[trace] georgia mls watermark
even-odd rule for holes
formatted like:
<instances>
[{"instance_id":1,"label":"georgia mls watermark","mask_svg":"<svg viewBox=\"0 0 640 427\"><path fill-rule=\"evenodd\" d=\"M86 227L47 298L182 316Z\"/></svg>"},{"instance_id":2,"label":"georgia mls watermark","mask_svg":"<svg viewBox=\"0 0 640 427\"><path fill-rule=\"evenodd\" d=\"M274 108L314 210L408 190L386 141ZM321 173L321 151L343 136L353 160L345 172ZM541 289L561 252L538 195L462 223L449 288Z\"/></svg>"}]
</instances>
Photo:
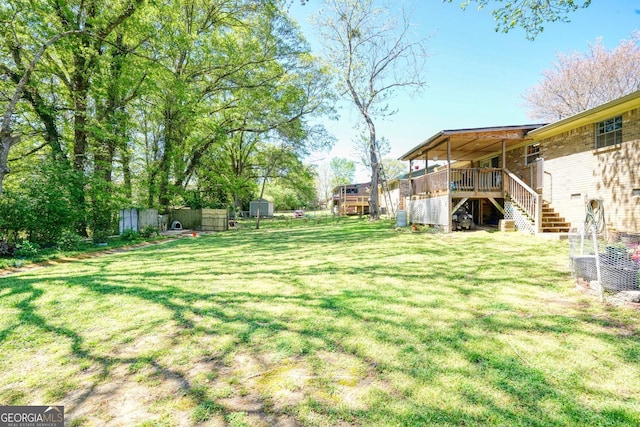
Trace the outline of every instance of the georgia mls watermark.
<instances>
[{"instance_id":1,"label":"georgia mls watermark","mask_svg":"<svg viewBox=\"0 0 640 427\"><path fill-rule=\"evenodd\" d=\"M64 406L0 406L0 427L64 427Z\"/></svg>"}]
</instances>

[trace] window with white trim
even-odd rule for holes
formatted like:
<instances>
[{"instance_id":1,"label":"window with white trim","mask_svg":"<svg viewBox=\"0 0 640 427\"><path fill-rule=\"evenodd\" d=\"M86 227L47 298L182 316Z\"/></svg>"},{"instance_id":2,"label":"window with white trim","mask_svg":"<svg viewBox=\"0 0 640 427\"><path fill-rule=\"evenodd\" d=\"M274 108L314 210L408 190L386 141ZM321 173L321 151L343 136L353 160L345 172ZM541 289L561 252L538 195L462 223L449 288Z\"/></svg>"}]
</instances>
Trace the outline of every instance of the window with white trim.
<instances>
[{"instance_id":1,"label":"window with white trim","mask_svg":"<svg viewBox=\"0 0 640 427\"><path fill-rule=\"evenodd\" d=\"M529 145L525 147L525 165L529 165L536 161L539 158L540 154L540 143L535 143Z\"/></svg>"},{"instance_id":2,"label":"window with white trim","mask_svg":"<svg viewBox=\"0 0 640 427\"><path fill-rule=\"evenodd\" d=\"M600 148L620 144L622 141L622 116L617 117L605 120L596 124L596 148Z\"/></svg>"}]
</instances>

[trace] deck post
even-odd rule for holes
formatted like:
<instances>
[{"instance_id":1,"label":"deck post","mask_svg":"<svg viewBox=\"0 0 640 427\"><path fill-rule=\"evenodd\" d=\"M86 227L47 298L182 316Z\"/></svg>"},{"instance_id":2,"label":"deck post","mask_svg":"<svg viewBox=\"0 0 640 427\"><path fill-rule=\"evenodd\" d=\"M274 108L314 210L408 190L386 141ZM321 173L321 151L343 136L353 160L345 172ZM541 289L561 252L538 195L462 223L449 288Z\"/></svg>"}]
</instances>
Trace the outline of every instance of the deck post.
<instances>
[{"instance_id":1,"label":"deck post","mask_svg":"<svg viewBox=\"0 0 640 427\"><path fill-rule=\"evenodd\" d=\"M542 195L538 194L537 193L536 202L536 206L535 223L535 227L536 233L542 233Z\"/></svg>"},{"instance_id":2,"label":"deck post","mask_svg":"<svg viewBox=\"0 0 640 427\"><path fill-rule=\"evenodd\" d=\"M451 149L450 138L447 138L447 191L447 207L446 211L448 214L448 219L447 223L448 223L446 232L452 232L453 228L452 216L451 213L452 204L451 181Z\"/></svg>"}]
</instances>

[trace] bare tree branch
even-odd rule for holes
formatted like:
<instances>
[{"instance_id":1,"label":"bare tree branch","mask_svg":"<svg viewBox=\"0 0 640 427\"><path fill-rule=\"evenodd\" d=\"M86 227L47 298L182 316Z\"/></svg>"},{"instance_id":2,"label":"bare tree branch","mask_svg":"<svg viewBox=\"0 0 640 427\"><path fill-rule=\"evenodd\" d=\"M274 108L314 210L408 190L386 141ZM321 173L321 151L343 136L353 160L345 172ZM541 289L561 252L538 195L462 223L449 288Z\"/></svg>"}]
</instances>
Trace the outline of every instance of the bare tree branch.
<instances>
[{"instance_id":1,"label":"bare tree branch","mask_svg":"<svg viewBox=\"0 0 640 427\"><path fill-rule=\"evenodd\" d=\"M556 62L552 64L551 68L544 71L542 81L522 95L531 118L551 121L563 118L597 106L640 89L640 32L635 31L628 40L622 40L616 48L609 50L604 46L601 39L590 45L586 52L560 53L556 53Z\"/></svg>"}]
</instances>

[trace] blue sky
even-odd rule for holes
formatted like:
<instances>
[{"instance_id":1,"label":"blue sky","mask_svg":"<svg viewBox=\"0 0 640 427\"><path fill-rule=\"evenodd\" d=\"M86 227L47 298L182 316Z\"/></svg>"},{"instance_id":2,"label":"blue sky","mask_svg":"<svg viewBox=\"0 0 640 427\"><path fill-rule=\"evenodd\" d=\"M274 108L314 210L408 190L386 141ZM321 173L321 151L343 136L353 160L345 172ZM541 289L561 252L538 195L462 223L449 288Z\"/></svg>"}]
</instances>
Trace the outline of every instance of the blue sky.
<instances>
[{"instance_id":1,"label":"blue sky","mask_svg":"<svg viewBox=\"0 0 640 427\"><path fill-rule=\"evenodd\" d=\"M526 40L523 30L517 29L506 34L495 32L495 24L489 8L479 10L472 6L463 11L460 7L461 0L445 3L440 0L415 0L416 12L412 19L421 35L429 36L427 47L429 54L427 78L428 85L419 95L412 97L400 94L392 104L399 113L377 124L378 134L387 138L391 144L390 157L397 158L440 130L475 127L528 124L536 121L528 118L520 95L541 80L543 70L551 68L557 52L584 52L599 36L608 49L614 48L624 39L628 39L634 30L640 30L640 0L595 0L589 8L579 10L569 16L570 23L547 23L544 32L533 41ZM337 156L358 160L353 151L354 126L359 116L347 103L340 107L340 121L327 123L327 127L338 140L331 153L319 153L315 158L328 160ZM304 7L296 0L290 8L290 14L298 22L314 50L319 49L317 34L308 23L308 17L320 7L322 0L310 0ZM357 181L368 181L368 172L358 166Z\"/></svg>"}]
</instances>

